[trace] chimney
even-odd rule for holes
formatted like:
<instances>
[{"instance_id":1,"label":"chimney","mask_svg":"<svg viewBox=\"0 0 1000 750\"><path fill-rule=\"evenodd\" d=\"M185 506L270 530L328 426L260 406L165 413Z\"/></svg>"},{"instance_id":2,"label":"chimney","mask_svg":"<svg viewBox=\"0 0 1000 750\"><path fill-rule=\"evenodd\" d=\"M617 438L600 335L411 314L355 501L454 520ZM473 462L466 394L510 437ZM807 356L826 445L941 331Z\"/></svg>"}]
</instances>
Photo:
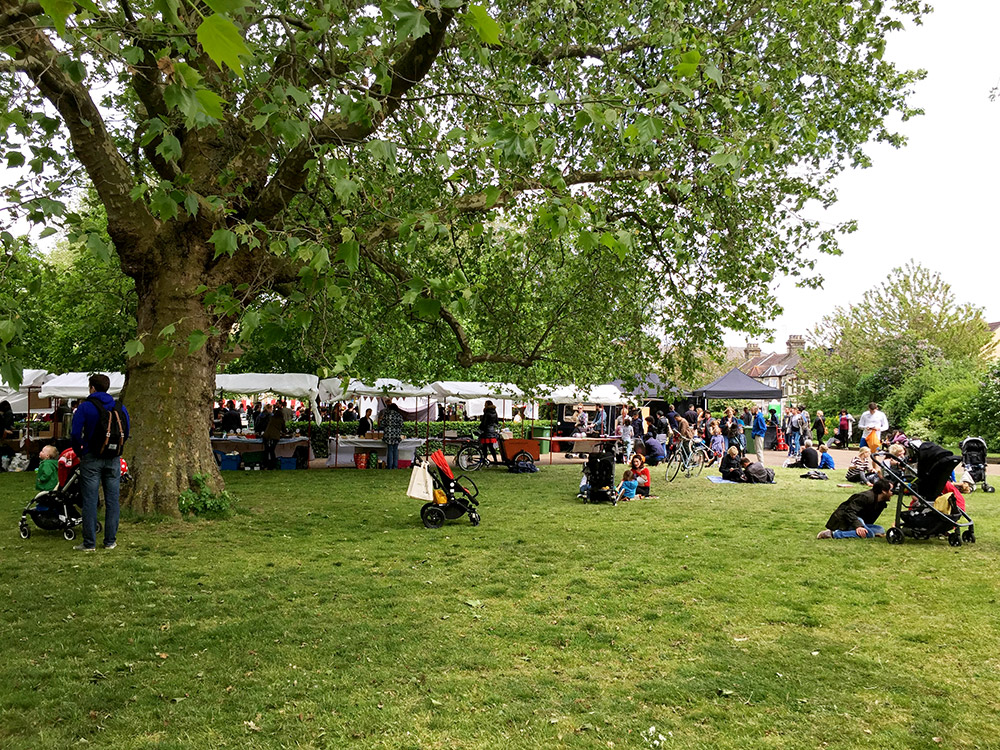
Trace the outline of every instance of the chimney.
<instances>
[{"instance_id":1,"label":"chimney","mask_svg":"<svg viewBox=\"0 0 1000 750\"><path fill-rule=\"evenodd\" d=\"M750 360L761 355L761 348L759 344L755 342L747 342L744 352L745 356L745 359Z\"/></svg>"},{"instance_id":2,"label":"chimney","mask_svg":"<svg viewBox=\"0 0 1000 750\"><path fill-rule=\"evenodd\" d=\"M803 350L805 346L805 337L801 335L790 335L786 343L788 355L790 355L796 352Z\"/></svg>"}]
</instances>

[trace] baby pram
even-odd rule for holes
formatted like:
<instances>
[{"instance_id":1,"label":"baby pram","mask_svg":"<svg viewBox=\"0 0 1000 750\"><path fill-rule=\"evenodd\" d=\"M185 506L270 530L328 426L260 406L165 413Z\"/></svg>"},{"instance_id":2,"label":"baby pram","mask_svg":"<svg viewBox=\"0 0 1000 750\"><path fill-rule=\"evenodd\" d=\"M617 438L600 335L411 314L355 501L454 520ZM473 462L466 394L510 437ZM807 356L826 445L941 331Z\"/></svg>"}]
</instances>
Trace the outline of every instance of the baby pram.
<instances>
[{"instance_id":1,"label":"baby pram","mask_svg":"<svg viewBox=\"0 0 1000 750\"><path fill-rule=\"evenodd\" d=\"M82 525L82 502L79 484L79 460L72 449L67 449L58 458L58 485L55 489L38 493L25 506L19 524L19 532L22 539L28 539L32 532L26 521L30 517L38 528L51 531L62 530L65 539L71 541L76 537L75 527ZM103 528L99 521L96 526L99 533Z\"/></svg>"},{"instance_id":2,"label":"baby pram","mask_svg":"<svg viewBox=\"0 0 1000 750\"><path fill-rule=\"evenodd\" d=\"M892 482L897 496L895 526L887 531L886 537L889 544L902 544L907 536L916 539L927 539L946 533L950 546L959 546L964 542L976 542L973 522L964 509L959 508L953 498L948 501L946 511L934 506L954 470L962 459L934 443L914 441L906 445L907 453L904 459L893 462L887 453L879 452L873 459L882 469L884 478Z\"/></svg>"},{"instance_id":3,"label":"baby pram","mask_svg":"<svg viewBox=\"0 0 1000 750\"><path fill-rule=\"evenodd\" d=\"M983 491L989 493L994 492L994 488L986 482L986 468L987 446L985 441L980 437L969 437L964 439L960 446L962 461L972 479L972 486L974 490L976 484L981 483Z\"/></svg>"},{"instance_id":4,"label":"baby pram","mask_svg":"<svg viewBox=\"0 0 1000 750\"><path fill-rule=\"evenodd\" d=\"M425 527L432 529L441 528L446 520L455 520L468 513L472 526L478 526L481 520L477 510L479 489L472 480L466 476L455 477L442 451L438 450L431 454L427 461L423 461L418 456L415 460L415 472L425 467L433 481L432 500L421 507L421 518ZM472 486L471 490L464 485L463 481Z\"/></svg>"},{"instance_id":5,"label":"baby pram","mask_svg":"<svg viewBox=\"0 0 1000 750\"><path fill-rule=\"evenodd\" d=\"M592 503L607 502L617 505L617 495L615 485L615 453L591 453L588 458L586 466L589 484L589 489L584 501Z\"/></svg>"}]
</instances>

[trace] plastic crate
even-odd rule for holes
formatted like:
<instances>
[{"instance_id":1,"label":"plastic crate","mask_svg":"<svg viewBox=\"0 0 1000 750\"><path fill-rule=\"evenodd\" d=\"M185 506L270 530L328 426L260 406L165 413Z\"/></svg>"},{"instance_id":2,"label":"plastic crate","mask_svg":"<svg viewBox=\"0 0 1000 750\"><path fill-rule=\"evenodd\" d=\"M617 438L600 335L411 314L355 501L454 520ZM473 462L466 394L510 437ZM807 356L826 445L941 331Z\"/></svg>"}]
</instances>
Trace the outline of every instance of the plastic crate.
<instances>
[{"instance_id":1,"label":"plastic crate","mask_svg":"<svg viewBox=\"0 0 1000 750\"><path fill-rule=\"evenodd\" d=\"M245 467L255 467L263 464L264 455L263 451L242 452L242 465Z\"/></svg>"},{"instance_id":2,"label":"plastic crate","mask_svg":"<svg viewBox=\"0 0 1000 750\"><path fill-rule=\"evenodd\" d=\"M224 471L229 470L239 470L241 462L241 456L237 454L238 455L223 455L220 459L220 469Z\"/></svg>"},{"instance_id":3,"label":"plastic crate","mask_svg":"<svg viewBox=\"0 0 1000 750\"><path fill-rule=\"evenodd\" d=\"M279 457L279 464L281 470L293 470L297 468L297 460L293 457Z\"/></svg>"}]
</instances>

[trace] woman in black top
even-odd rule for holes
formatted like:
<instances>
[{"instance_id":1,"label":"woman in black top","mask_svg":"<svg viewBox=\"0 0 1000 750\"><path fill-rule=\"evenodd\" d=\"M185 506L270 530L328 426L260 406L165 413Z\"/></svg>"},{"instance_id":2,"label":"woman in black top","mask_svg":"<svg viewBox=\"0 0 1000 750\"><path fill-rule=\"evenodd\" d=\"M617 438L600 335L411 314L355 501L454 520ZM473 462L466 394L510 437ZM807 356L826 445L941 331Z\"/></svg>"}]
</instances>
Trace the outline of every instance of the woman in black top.
<instances>
[{"instance_id":1,"label":"woman in black top","mask_svg":"<svg viewBox=\"0 0 1000 750\"><path fill-rule=\"evenodd\" d=\"M364 416L359 421L358 425L357 436L361 437L365 437L367 433L373 430L372 409L367 409Z\"/></svg>"},{"instance_id":2,"label":"woman in black top","mask_svg":"<svg viewBox=\"0 0 1000 750\"><path fill-rule=\"evenodd\" d=\"M732 445L723 456L719 467L722 478L734 482L745 482L745 477L740 462L739 449L736 445Z\"/></svg>"},{"instance_id":3,"label":"woman in black top","mask_svg":"<svg viewBox=\"0 0 1000 750\"><path fill-rule=\"evenodd\" d=\"M488 447L494 463L498 463L498 458L496 450L497 438L497 429L499 421L496 409L492 402L488 400L485 404L483 413L480 419L480 436L479 434L480 445Z\"/></svg>"}]
</instances>

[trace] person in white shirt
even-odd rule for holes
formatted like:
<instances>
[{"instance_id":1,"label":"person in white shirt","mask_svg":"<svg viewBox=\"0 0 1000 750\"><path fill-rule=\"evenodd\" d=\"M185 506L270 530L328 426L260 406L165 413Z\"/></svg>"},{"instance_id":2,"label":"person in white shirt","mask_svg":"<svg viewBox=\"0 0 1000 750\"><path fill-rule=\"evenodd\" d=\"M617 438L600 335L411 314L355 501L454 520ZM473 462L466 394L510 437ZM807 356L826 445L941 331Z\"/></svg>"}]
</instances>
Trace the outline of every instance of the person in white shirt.
<instances>
[{"instance_id":1,"label":"person in white shirt","mask_svg":"<svg viewBox=\"0 0 1000 750\"><path fill-rule=\"evenodd\" d=\"M862 414L858 421L858 427L861 431L861 438L860 442L861 446L867 445L875 451L881 443L881 432L889 430L889 424L886 415L878 409L878 403L872 402L868 406L868 411ZM868 438L873 435L872 439Z\"/></svg>"}]
</instances>

